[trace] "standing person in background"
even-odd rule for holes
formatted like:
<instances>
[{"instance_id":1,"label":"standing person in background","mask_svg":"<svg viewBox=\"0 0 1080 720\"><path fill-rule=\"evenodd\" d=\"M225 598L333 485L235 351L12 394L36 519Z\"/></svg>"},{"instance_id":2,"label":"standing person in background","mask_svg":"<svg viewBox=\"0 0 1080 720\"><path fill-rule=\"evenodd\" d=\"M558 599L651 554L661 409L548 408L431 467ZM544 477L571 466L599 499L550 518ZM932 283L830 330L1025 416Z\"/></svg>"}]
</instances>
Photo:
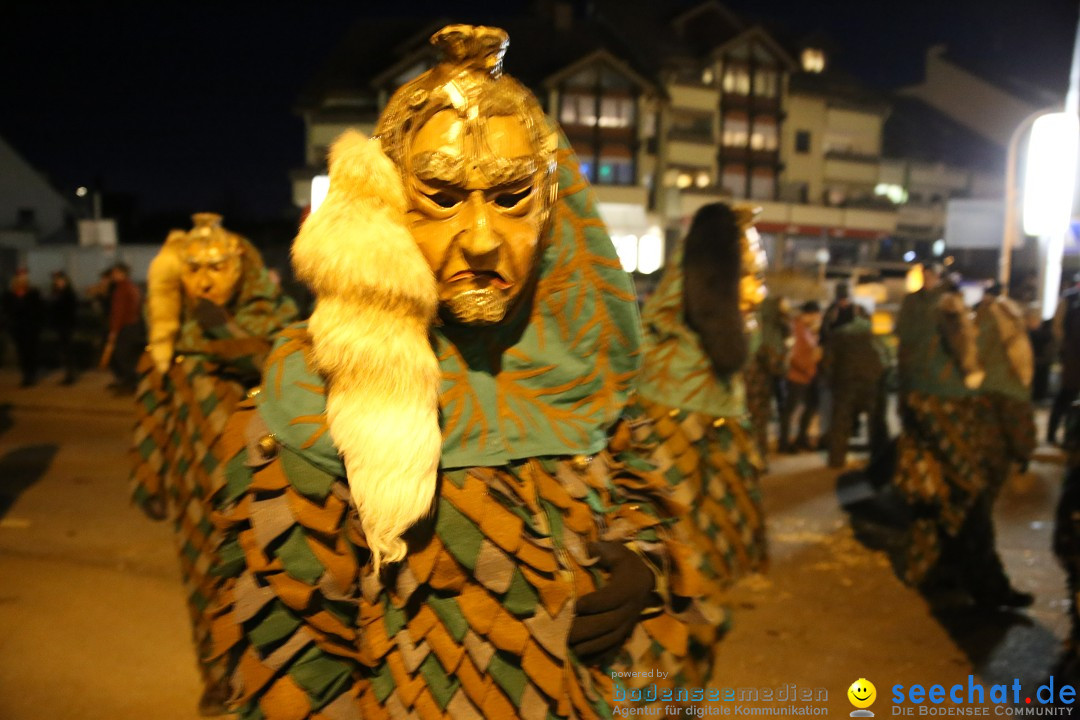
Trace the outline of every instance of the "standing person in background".
<instances>
[{"instance_id":1,"label":"standing person in background","mask_svg":"<svg viewBox=\"0 0 1080 720\"><path fill-rule=\"evenodd\" d=\"M99 366L111 368L116 381L109 386L119 394L134 394L137 380L136 367L145 343L145 335L141 312L142 300L140 291L130 279L130 267L121 261L112 267L110 275L112 286L109 305L109 332Z\"/></svg>"},{"instance_id":2,"label":"standing person in background","mask_svg":"<svg viewBox=\"0 0 1080 720\"><path fill-rule=\"evenodd\" d=\"M771 403L775 400L778 418L785 404L789 338L791 333L790 309L785 297L768 295L762 302L757 311L757 319L760 337L760 345L745 370L747 400L758 448L764 462L769 451L768 435L769 423L772 417Z\"/></svg>"},{"instance_id":3,"label":"standing person in background","mask_svg":"<svg viewBox=\"0 0 1080 720\"><path fill-rule=\"evenodd\" d=\"M78 300L69 278L65 272L57 271L52 274L52 288L50 302L50 319L57 336L61 364L64 374L61 384L69 385L75 382L77 375L76 362L72 345L72 338L75 326L78 308Z\"/></svg>"},{"instance_id":4,"label":"standing person in background","mask_svg":"<svg viewBox=\"0 0 1080 720\"><path fill-rule=\"evenodd\" d=\"M829 335L830 339L824 349L822 373L832 395L832 408L827 441L829 466L836 468L845 466L849 441L859 415L865 411L868 417L871 457L883 451L888 442L888 434L885 416L886 394L884 379L886 364L882 350L873 334L869 317L861 307L853 305L849 320L833 327Z\"/></svg>"},{"instance_id":5,"label":"standing person in background","mask_svg":"<svg viewBox=\"0 0 1080 720\"><path fill-rule=\"evenodd\" d=\"M819 399L817 377L818 364L821 359L821 351L817 340L822 318L819 304L812 300L804 303L793 324L792 333L794 339L787 376L787 395L780 422L779 452L787 453L797 450L810 450L811 446L808 436L809 427L817 411ZM801 409L798 424L798 433L793 446L790 441L791 422L796 409Z\"/></svg>"},{"instance_id":6,"label":"standing person in background","mask_svg":"<svg viewBox=\"0 0 1080 720\"><path fill-rule=\"evenodd\" d=\"M1047 428L1047 443L1056 445L1059 426L1070 406L1077 398L1080 393L1080 272L1073 276L1073 286L1066 291L1060 300L1052 325L1054 337L1058 346L1062 364L1060 388L1054 400Z\"/></svg>"},{"instance_id":7,"label":"standing person in background","mask_svg":"<svg viewBox=\"0 0 1080 720\"><path fill-rule=\"evenodd\" d=\"M37 379L39 338L43 322L43 302L37 289L31 286L26 268L19 268L3 298L3 308L6 324L14 343L21 374L21 387L29 387L35 384Z\"/></svg>"}]
</instances>

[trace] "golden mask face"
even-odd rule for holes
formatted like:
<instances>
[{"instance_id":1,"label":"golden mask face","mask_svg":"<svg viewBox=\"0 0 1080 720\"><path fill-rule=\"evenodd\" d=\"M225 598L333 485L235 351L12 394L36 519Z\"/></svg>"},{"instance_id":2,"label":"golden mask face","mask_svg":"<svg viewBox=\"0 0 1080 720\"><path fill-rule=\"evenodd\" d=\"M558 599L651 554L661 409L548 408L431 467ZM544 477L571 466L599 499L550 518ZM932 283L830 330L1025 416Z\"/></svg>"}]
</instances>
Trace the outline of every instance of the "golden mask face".
<instances>
[{"instance_id":1,"label":"golden mask face","mask_svg":"<svg viewBox=\"0 0 1080 720\"><path fill-rule=\"evenodd\" d=\"M441 303L453 319L465 324L492 324L502 320L531 279L538 255L539 238L547 216L547 201L541 195L545 165L533 147L530 134L518 119L511 116L491 117L485 123L468 127L455 110L444 110L436 114L415 133L407 158L406 191L410 204L408 222L420 249L435 273Z\"/></svg>"},{"instance_id":2,"label":"golden mask face","mask_svg":"<svg viewBox=\"0 0 1080 720\"><path fill-rule=\"evenodd\" d=\"M442 308L448 320L468 325L498 324L522 297L535 273L542 234L553 202L556 136L548 128L539 104L524 87L500 71L508 40L505 32L496 28L455 25L444 28L431 38L446 60L397 91L381 117L377 130L387 154L401 170L409 206L407 221L419 247L435 274Z\"/></svg>"},{"instance_id":3,"label":"golden mask face","mask_svg":"<svg viewBox=\"0 0 1080 720\"><path fill-rule=\"evenodd\" d=\"M197 227L191 232L183 250L184 266L181 275L181 281L188 299L194 301L203 298L222 306L227 305L234 295L242 275L242 257L239 245L235 238L219 227Z\"/></svg>"}]
</instances>

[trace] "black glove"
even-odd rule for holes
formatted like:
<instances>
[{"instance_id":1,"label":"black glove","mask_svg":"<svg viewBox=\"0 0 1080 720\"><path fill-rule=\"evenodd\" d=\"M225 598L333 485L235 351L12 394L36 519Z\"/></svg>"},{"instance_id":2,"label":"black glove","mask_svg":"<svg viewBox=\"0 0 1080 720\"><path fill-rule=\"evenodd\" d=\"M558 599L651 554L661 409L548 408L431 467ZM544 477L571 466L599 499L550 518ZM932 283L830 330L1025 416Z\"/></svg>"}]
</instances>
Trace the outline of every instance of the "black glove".
<instances>
[{"instance_id":1,"label":"black glove","mask_svg":"<svg viewBox=\"0 0 1080 720\"><path fill-rule=\"evenodd\" d=\"M214 330L223 326L228 322L230 318L228 313L224 308L205 298L200 298L197 302L193 311L194 318L204 330Z\"/></svg>"},{"instance_id":2,"label":"black glove","mask_svg":"<svg viewBox=\"0 0 1080 720\"><path fill-rule=\"evenodd\" d=\"M609 578L602 588L580 598L576 604L576 614L571 627L569 638L570 647L579 658L600 658L619 650L638 622L642 612L649 604L655 585L655 578L651 569L638 555L618 542L601 542L590 545L589 550L599 557L598 566L609 571Z\"/></svg>"}]
</instances>

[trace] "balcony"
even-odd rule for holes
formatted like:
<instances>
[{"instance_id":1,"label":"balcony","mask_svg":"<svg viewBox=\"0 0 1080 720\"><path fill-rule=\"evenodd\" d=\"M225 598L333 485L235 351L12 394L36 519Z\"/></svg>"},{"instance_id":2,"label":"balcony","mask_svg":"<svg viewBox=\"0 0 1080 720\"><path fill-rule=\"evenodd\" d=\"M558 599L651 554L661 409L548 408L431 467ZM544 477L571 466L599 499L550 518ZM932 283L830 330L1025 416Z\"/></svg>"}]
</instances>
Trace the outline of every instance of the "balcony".
<instances>
[{"instance_id":1,"label":"balcony","mask_svg":"<svg viewBox=\"0 0 1080 720\"><path fill-rule=\"evenodd\" d=\"M824 155L826 159L838 160L847 162L870 163L877 165L881 160L880 154L875 154L867 153L851 150L827 150Z\"/></svg>"},{"instance_id":2,"label":"balcony","mask_svg":"<svg viewBox=\"0 0 1080 720\"><path fill-rule=\"evenodd\" d=\"M693 167L709 168L713 166L715 159L715 146L711 143L690 142L679 140L670 140L668 144L667 160L670 165L681 165Z\"/></svg>"},{"instance_id":3,"label":"balcony","mask_svg":"<svg viewBox=\"0 0 1080 720\"><path fill-rule=\"evenodd\" d=\"M695 87L682 84L671 84L667 89L671 98L671 104L673 108L679 108L714 112L719 102L719 93L714 89L699 86Z\"/></svg>"},{"instance_id":4,"label":"balcony","mask_svg":"<svg viewBox=\"0 0 1080 720\"><path fill-rule=\"evenodd\" d=\"M712 146L716 144L711 129L671 128L668 132L667 136L670 141L678 141L691 143L706 144Z\"/></svg>"}]
</instances>

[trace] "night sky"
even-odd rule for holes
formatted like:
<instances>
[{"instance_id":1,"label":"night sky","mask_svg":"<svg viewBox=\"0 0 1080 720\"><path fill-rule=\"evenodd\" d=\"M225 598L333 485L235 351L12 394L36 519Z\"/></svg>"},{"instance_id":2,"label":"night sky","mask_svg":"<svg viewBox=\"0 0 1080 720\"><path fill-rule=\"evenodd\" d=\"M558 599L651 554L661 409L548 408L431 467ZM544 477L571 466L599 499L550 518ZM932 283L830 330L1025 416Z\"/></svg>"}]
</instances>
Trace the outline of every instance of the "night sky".
<instances>
[{"instance_id":1,"label":"night sky","mask_svg":"<svg viewBox=\"0 0 1080 720\"><path fill-rule=\"evenodd\" d=\"M133 194L142 213L212 209L247 218L280 216L289 212L289 170L302 164L303 127L291 110L299 93L352 22L377 14L466 12L470 17L499 16L528 2L401 3L373 11L373 2L183 2L162 1L134 3L24 4L0 14L0 135L64 192L98 182L106 191ZM846 2L771 0L728 0L727 6L744 17L799 35L816 31L832 38L840 63L867 83L886 88L919 81L925 47L939 41L964 54L997 64L1017 76L1061 92L1065 89L1078 11L1076 0L918 0L904 3L870 0Z\"/></svg>"}]
</instances>

